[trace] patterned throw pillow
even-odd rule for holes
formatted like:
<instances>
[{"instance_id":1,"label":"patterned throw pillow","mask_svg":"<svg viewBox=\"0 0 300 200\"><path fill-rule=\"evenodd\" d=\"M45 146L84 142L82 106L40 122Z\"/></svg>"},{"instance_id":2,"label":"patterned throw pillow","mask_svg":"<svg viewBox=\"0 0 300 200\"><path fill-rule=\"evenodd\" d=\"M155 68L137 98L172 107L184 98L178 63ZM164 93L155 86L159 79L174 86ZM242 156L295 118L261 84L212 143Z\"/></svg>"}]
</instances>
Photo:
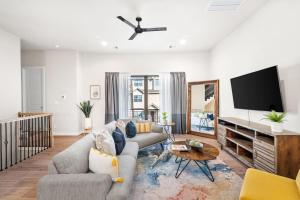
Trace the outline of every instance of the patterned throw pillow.
<instances>
[{"instance_id":1,"label":"patterned throw pillow","mask_svg":"<svg viewBox=\"0 0 300 200\"><path fill-rule=\"evenodd\" d=\"M114 132L113 130L112 138L113 137L115 145L116 154L119 155L121 154L126 144L126 141L124 136L119 128L116 128Z\"/></svg>"},{"instance_id":2,"label":"patterned throw pillow","mask_svg":"<svg viewBox=\"0 0 300 200\"><path fill-rule=\"evenodd\" d=\"M151 123L149 122L139 122L134 125L136 125L137 133L149 133L151 130Z\"/></svg>"},{"instance_id":3,"label":"patterned throw pillow","mask_svg":"<svg viewBox=\"0 0 300 200\"><path fill-rule=\"evenodd\" d=\"M89 168L91 172L102 174L107 174L111 175L113 181L121 183L124 182L124 179L120 177L119 176L119 162L117 157L115 156L113 156L97 150L93 148L90 149L89 158Z\"/></svg>"},{"instance_id":4,"label":"patterned throw pillow","mask_svg":"<svg viewBox=\"0 0 300 200\"><path fill-rule=\"evenodd\" d=\"M137 130L135 125L131 120L126 126L126 134L128 138L132 138L136 136Z\"/></svg>"},{"instance_id":5,"label":"patterned throw pillow","mask_svg":"<svg viewBox=\"0 0 300 200\"><path fill-rule=\"evenodd\" d=\"M112 136L107 130L103 129L98 135L97 133L95 137L96 145L97 149L107 154L115 156L116 154L115 144L114 140Z\"/></svg>"}]
</instances>

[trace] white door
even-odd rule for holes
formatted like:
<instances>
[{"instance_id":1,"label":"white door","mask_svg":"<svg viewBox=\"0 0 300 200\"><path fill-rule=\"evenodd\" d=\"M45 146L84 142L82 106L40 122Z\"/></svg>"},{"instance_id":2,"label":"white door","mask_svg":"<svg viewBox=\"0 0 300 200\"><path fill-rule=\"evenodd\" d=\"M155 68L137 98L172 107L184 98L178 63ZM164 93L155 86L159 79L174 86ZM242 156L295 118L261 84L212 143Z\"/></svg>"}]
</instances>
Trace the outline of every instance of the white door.
<instances>
[{"instance_id":1,"label":"white door","mask_svg":"<svg viewBox=\"0 0 300 200\"><path fill-rule=\"evenodd\" d=\"M44 85L45 87L44 80L44 68L42 67L24 67L22 71L22 76L23 82L22 80L23 98L23 112L43 112L44 110Z\"/></svg>"}]
</instances>

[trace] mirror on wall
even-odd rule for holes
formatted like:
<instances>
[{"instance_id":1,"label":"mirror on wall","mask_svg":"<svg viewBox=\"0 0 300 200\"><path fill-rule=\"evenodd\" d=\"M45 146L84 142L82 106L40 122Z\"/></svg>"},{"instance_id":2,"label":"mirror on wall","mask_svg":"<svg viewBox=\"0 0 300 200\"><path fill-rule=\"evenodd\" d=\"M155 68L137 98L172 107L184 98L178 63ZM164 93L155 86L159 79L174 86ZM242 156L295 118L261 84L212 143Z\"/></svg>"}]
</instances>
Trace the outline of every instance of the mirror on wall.
<instances>
[{"instance_id":1,"label":"mirror on wall","mask_svg":"<svg viewBox=\"0 0 300 200\"><path fill-rule=\"evenodd\" d=\"M188 99L189 103L188 110L188 132L192 134L201 135L201 136L215 138L216 136L217 119L219 112L218 107L219 103L219 99L218 88L219 84L218 80L210 80L212 81L189 82L188 85Z\"/></svg>"}]
</instances>

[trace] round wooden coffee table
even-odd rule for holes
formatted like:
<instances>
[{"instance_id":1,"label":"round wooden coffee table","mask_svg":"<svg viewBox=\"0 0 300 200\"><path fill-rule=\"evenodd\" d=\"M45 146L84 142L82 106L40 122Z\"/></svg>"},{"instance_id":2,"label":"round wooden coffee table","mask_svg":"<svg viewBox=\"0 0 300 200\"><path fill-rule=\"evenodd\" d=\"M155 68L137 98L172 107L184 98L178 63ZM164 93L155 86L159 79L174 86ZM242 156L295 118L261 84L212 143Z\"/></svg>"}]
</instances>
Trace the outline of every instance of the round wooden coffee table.
<instances>
[{"instance_id":1,"label":"round wooden coffee table","mask_svg":"<svg viewBox=\"0 0 300 200\"><path fill-rule=\"evenodd\" d=\"M189 151L182 151L170 150L171 153L177 157L175 161L177 163L179 163L175 176L177 179L189 164L192 161L194 161L205 175L209 178L208 179L214 182L214 178L212 174L208 165L208 161L216 159L219 154L219 150L215 147L211 145L204 143L203 144L203 151L201 152L192 149ZM185 141L177 141L172 144L176 145L181 145L185 144ZM181 165L183 161L187 161L187 162L183 168L179 171Z\"/></svg>"}]
</instances>

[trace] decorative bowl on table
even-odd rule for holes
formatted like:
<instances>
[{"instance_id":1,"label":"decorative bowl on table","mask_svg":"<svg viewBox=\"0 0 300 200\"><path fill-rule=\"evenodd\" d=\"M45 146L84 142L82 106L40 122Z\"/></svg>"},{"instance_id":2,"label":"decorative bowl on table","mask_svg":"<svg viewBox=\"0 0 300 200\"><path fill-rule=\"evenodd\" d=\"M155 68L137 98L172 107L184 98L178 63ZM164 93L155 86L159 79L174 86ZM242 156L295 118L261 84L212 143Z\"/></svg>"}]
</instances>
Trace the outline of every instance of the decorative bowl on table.
<instances>
[{"instance_id":1,"label":"decorative bowl on table","mask_svg":"<svg viewBox=\"0 0 300 200\"><path fill-rule=\"evenodd\" d=\"M203 142L202 144L199 140L191 139L186 139L186 145L189 146L194 150L201 152L203 151Z\"/></svg>"}]
</instances>

